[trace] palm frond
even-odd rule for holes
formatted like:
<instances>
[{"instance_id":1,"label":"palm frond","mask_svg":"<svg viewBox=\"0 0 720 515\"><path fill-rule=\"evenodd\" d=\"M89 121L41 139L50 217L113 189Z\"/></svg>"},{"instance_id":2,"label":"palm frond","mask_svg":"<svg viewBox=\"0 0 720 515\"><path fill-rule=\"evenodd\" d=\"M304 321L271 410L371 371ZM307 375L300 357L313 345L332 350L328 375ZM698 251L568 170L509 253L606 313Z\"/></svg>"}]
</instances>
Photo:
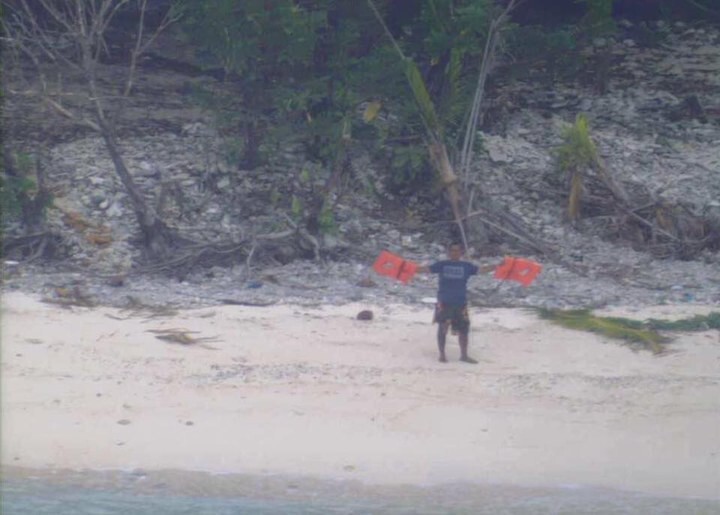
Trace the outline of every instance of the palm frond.
<instances>
[{"instance_id":1,"label":"palm frond","mask_svg":"<svg viewBox=\"0 0 720 515\"><path fill-rule=\"evenodd\" d=\"M405 59L405 70L408 81L410 85L416 102L420 110L422 116L429 129L437 135L440 131L441 127L436 112L435 107L429 94L425 83L417 66L412 60Z\"/></svg>"},{"instance_id":2,"label":"palm frond","mask_svg":"<svg viewBox=\"0 0 720 515\"><path fill-rule=\"evenodd\" d=\"M537 311L541 318L546 319L570 329L587 331L617 339L639 344L656 354L662 353L663 349L662 344L668 342L670 339L660 334L655 330L643 326L639 326L633 321L626 319L614 317L603 317L594 315L590 310L583 309L573 310L566 310L538 308Z\"/></svg>"}]
</instances>

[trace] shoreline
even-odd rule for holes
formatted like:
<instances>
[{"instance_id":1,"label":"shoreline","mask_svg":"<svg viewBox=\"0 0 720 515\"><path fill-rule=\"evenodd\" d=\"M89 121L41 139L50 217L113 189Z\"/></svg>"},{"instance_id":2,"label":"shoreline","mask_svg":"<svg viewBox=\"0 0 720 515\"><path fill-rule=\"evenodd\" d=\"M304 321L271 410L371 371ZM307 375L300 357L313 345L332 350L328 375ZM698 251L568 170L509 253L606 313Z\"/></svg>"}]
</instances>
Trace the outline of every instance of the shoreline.
<instances>
[{"instance_id":1,"label":"shoreline","mask_svg":"<svg viewBox=\"0 0 720 515\"><path fill-rule=\"evenodd\" d=\"M120 471L106 470L34 469L9 466L3 468L3 490L21 492L25 495L32 491L53 492L57 494L69 493L75 496L93 492L104 492L117 495L163 498L226 499L236 502L240 499L259 501L337 505L345 506L373 503L395 504L435 509L434 513L446 507L484 513L494 513L496 509L525 508L544 498L552 508L548 513L557 511L560 506L575 513L583 513L590 507L596 508L601 504L638 508L645 505L650 509L664 508L663 513L708 513L720 506L720 498L676 496L643 493L630 490L571 484L548 486L516 485L497 483L449 482L432 485L420 485L409 483L383 484L369 484L355 479L335 479L275 474L253 474L230 473L225 474L173 469Z\"/></svg>"},{"instance_id":2,"label":"shoreline","mask_svg":"<svg viewBox=\"0 0 720 515\"><path fill-rule=\"evenodd\" d=\"M262 307L226 306L185 310L168 317L132 316L116 308L61 308L21 293L8 293L2 298L3 467L46 469L176 470L305 477L382 486L398 483L429 486L460 482L551 489L566 485L636 492L656 496L720 499L720 376L720 339L717 331L681 334L666 355L657 357L590 334L559 328L520 309L474 309L471 352L481 363L475 366L459 363L456 339L448 340L449 364L437 363L430 308L401 305L371 306L359 303L313 308L289 305ZM686 305L608 309L601 312L638 318L680 316L711 311L715 306ZM159 340L155 332L183 329L196 338L210 338L192 346ZM372 322L354 320L354 314L369 307L377 314Z\"/></svg>"}]
</instances>

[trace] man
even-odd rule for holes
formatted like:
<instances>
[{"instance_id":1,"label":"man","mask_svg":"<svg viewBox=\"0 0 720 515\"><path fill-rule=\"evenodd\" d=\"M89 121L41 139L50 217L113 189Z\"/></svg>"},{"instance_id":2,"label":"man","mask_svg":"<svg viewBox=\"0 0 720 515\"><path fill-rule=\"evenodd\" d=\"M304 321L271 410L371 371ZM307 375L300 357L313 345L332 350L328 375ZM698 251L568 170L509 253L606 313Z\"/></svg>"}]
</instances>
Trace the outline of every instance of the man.
<instances>
[{"instance_id":1,"label":"man","mask_svg":"<svg viewBox=\"0 0 720 515\"><path fill-rule=\"evenodd\" d=\"M461 353L460 361L476 365L477 361L468 355L468 351L470 322L467 307L467 282L471 275L475 275L479 272L488 272L494 270L494 266L479 267L469 262L461 260L463 249L459 243L452 243L448 248L448 259L437 262L429 266L418 266L418 272L434 273L439 275L439 283L434 321L438 323L437 341L439 352L439 362L447 362L445 351L445 346L448 329L452 326L453 334L458 334Z\"/></svg>"}]
</instances>

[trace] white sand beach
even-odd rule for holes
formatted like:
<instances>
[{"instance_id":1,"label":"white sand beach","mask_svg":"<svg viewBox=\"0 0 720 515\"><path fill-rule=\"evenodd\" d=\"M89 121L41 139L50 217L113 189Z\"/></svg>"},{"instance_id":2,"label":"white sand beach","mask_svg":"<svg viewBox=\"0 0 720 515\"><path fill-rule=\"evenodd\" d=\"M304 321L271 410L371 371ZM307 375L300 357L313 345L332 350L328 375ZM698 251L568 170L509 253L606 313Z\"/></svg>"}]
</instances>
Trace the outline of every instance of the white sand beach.
<instances>
[{"instance_id":1,"label":"white sand beach","mask_svg":"<svg viewBox=\"0 0 720 515\"><path fill-rule=\"evenodd\" d=\"M592 334L563 329L520 309L472 309L471 354L481 362L477 365L460 363L456 338L448 338L448 364L437 363L431 306L372 306L356 304L318 308L280 305L264 307L228 306L183 311L165 318L107 308L66 308L42 302L36 297L14 292L2 295L2 466L48 469L174 469L223 473L286 474L354 480L376 484L434 484L458 482L528 486L587 485L678 497L720 498L720 332L681 333L665 354L656 356ZM647 316L673 318L712 311L718 307L685 305L605 311L644 320ZM158 331L181 330L205 341L189 346L158 339ZM373 309L375 317L371 322L354 319L360 309Z\"/></svg>"}]
</instances>

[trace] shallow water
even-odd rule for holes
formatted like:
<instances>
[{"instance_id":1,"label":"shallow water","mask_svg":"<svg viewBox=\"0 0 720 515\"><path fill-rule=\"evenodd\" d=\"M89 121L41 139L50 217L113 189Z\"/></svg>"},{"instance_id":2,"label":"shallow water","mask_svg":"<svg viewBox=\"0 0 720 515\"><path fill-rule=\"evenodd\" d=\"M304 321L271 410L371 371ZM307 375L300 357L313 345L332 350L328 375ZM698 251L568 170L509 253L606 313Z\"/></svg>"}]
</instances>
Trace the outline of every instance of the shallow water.
<instances>
[{"instance_id":1,"label":"shallow water","mask_svg":"<svg viewBox=\"0 0 720 515\"><path fill-rule=\"evenodd\" d=\"M525 488L497 485L446 485L434 487L402 486L366 486L356 482L324 481L301 478L226 475L220 476L198 473L170 471L147 473L141 471L129 473L107 472L65 472L55 475L47 472L12 474L4 479L2 487L2 515L103 515L126 514L152 515L181 514L195 515L276 514L303 515L326 514L445 514L580 514L610 514L707 515L720 513L720 500L666 498L635 493L582 487L542 488Z\"/></svg>"}]
</instances>

